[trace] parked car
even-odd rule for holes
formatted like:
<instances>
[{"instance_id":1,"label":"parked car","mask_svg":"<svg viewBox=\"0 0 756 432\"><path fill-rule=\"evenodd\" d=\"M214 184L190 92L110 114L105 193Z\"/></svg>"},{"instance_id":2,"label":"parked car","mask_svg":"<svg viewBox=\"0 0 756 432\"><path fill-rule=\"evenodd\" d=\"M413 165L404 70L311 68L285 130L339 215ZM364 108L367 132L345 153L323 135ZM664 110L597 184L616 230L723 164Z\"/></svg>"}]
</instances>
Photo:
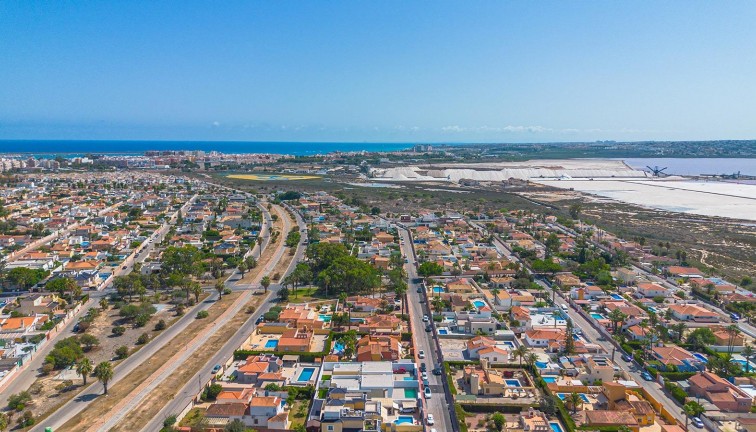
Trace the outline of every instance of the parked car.
<instances>
[{"instance_id":1,"label":"parked car","mask_svg":"<svg viewBox=\"0 0 756 432\"><path fill-rule=\"evenodd\" d=\"M424 397L427 399L431 398L432 394L430 389L429 387L425 387L424 390Z\"/></svg>"},{"instance_id":2,"label":"parked car","mask_svg":"<svg viewBox=\"0 0 756 432\"><path fill-rule=\"evenodd\" d=\"M426 371L422 371L421 373L421 377L423 380L427 380L428 376L427 377L427 373Z\"/></svg>"},{"instance_id":3,"label":"parked car","mask_svg":"<svg viewBox=\"0 0 756 432\"><path fill-rule=\"evenodd\" d=\"M693 417L692 419L691 417L691 422L695 427L699 428L703 428L705 426L699 417Z\"/></svg>"},{"instance_id":4,"label":"parked car","mask_svg":"<svg viewBox=\"0 0 756 432\"><path fill-rule=\"evenodd\" d=\"M624 361L631 362L633 360L633 356L630 354L625 354L621 356Z\"/></svg>"},{"instance_id":5,"label":"parked car","mask_svg":"<svg viewBox=\"0 0 756 432\"><path fill-rule=\"evenodd\" d=\"M730 318L735 321L737 321L741 319L741 316L737 313L734 312L730 313Z\"/></svg>"},{"instance_id":6,"label":"parked car","mask_svg":"<svg viewBox=\"0 0 756 432\"><path fill-rule=\"evenodd\" d=\"M429 381L426 379L423 380L423 384L425 387L429 386Z\"/></svg>"},{"instance_id":7,"label":"parked car","mask_svg":"<svg viewBox=\"0 0 756 432\"><path fill-rule=\"evenodd\" d=\"M649 381L653 381L654 379L649 372L645 371L641 374L641 375L644 380Z\"/></svg>"},{"instance_id":8,"label":"parked car","mask_svg":"<svg viewBox=\"0 0 756 432\"><path fill-rule=\"evenodd\" d=\"M442 374L442 369L439 367L435 367L432 372L433 374L438 376Z\"/></svg>"},{"instance_id":9,"label":"parked car","mask_svg":"<svg viewBox=\"0 0 756 432\"><path fill-rule=\"evenodd\" d=\"M429 325L428 324L425 328L426 333L427 332L431 332L432 331L432 327Z\"/></svg>"},{"instance_id":10,"label":"parked car","mask_svg":"<svg viewBox=\"0 0 756 432\"><path fill-rule=\"evenodd\" d=\"M213 374L217 374L221 369L222 368L221 365L217 364L213 367L212 372Z\"/></svg>"},{"instance_id":11,"label":"parked car","mask_svg":"<svg viewBox=\"0 0 756 432\"><path fill-rule=\"evenodd\" d=\"M434 418L432 414L428 414L426 420L428 425L434 425Z\"/></svg>"},{"instance_id":12,"label":"parked car","mask_svg":"<svg viewBox=\"0 0 756 432\"><path fill-rule=\"evenodd\" d=\"M425 354L423 350L420 350L418 354L418 356L420 359L424 359L425 358Z\"/></svg>"},{"instance_id":13,"label":"parked car","mask_svg":"<svg viewBox=\"0 0 756 432\"><path fill-rule=\"evenodd\" d=\"M427 370L427 367L425 363L421 363L420 368L421 371L424 372Z\"/></svg>"},{"instance_id":14,"label":"parked car","mask_svg":"<svg viewBox=\"0 0 756 432\"><path fill-rule=\"evenodd\" d=\"M420 287L419 286L416 290L417 293L422 293L422 288Z\"/></svg>"},{"instance_id":15,"label":"parked car","mask_svg":"<svg viewBox=\"0 0 756 432\"><path fill-rule=\"evenodd\" d=\"M562 310L567 311L569 310L569 306L566 304L561 304L560 306Z\"/></svg>"},{"instance_id":16,"label":"parked car","mask_svg":"<svg viewBox=\"0 0 756 432\"><path fill-rule=\"evenodd\" d=\"M429 322L429 318L428 315L424 315L422 319L423 322Z\"/></svg>"}]
</instances>

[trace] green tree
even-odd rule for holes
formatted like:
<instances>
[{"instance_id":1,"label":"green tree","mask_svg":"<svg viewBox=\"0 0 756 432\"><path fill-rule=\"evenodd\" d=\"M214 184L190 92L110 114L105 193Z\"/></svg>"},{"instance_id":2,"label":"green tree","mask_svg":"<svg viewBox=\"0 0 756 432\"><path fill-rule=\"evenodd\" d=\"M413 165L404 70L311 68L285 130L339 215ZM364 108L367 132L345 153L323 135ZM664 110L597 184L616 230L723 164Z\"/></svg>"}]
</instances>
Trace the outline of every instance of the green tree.
<instances>
[{"instance_id":1,"label":"green tree","mask_svg":"<svg viewBox=\"0 0 756 432\"><path fill-rule=\"evenodd\" d=\"M77 296L81 295L81 288L76 282L76 281L69 277L59 277L46 282L45 288L50 291L62 294L69 293L73 296Z\"/></svg>"},{"instance_id":2,"label":"green tree","mask_svg":"<svg viewBox=\"0 0 756 432\"><path fill-rule=\"evenodd\" d=\"M83 385L86 386L87 382L87 378L93 371L93 366L91 362L88 358L84 357L76 364L76 373L83 378Z\"/></svg>"},{"instance_id":3,"label":"green tree","mask_svg":"<svg viewBox=\"0 0 756 432\"><path fill-rule=\"evenodd\" d=\"M521 345L514 349L512 353L514 356L519 358L519 364L521 367L523 358L529 353L529 349L524 345Z\"/></svg>"},{"instance_id":4,"label":"green tree","mask_svg":"<svg viewBox=\"0 0 756 432\"><path fill-rule=\"evenodd\" d=\"M266 275L266 276L263 277L260 282L261 286L263 286L266 294L271 283L271 281L270 277Z\"/></svg>"},{"instance_id":5,"label":"green tree","mask_svg":"<svg viewBox=\"0 0 756 432\"><path fill-rule=\"evenodd\" d=\"M202 287L198 282L194 281L190 284L190 286L191 292L194 294L195 298L195 302L198 303L199 301L199 297L202 293L203 291Z\"/></svg>"},{"instance_id":6,"label":"green tree","mask_svg":"<svg viewBox=\"0 0 756 432\"><path fill-rule=\"evenodd\" d=\"M573 392L568 395L567 399L568 403L572 410L572 412L574 415L583 404L583 400L580 394L575 392Z\"/></svg>"},{"instance_id":7,"label":"green tree","mask_svg":"<svg viewBox=\"0 0 756 432\"><path fill-rule=\"evenodd\" d=\"M705 411L705 409L702 405L695 401L688 401L683 407L683 412L686 417L686 422L685 429L688 430L688 423L691 417L697 417Z\"/></svg>"},{"instance_id":8,"label":"green tree","mask_svg":"<svg viewBox=\"0 0 756 432\"><path fill-rule=\"evenodd\" d=\"M506 419L504 415L500 412L496 412L491 415L491 419L493 422L495 427L497 431L502 431L506 423Z\"/></svg>"},{"instance_id":9,"label":"green tree","mask_svg":"<svg viewBox=\"0 0 756 432\"><path fill-rule=\"evenodd\" d=\"M84 350L86 351L90 351L93 347L99 345L100 341L94 336L90 334L84 334L80 336L79 337L79 342L84 346Z\"/></svg>"},{"instance_id":10,"label":"green tree","mask_svg":"<svg viewBox=\"0 0 756 432\"><path fill-rule=\"evenodd\" d=\"M94 370L94 376L103 384L104 390L104 394L107 395L108 391L108 383L113 377L114 371L111 363L107 361L103 361L96 366Z\"/></svg>"},{"instance_id":11,"label":"green tree","mask_svg":"<svg viewBox=\"0 0 756 432\"><path fill-rule=\"evenodd\" d=\"M441 275L443 272L443 267L435 262L423 262L418 268L418 274L426 278L432 276Z\"/></svg>"},{"instance_id":12,"label":"green tree","mask_svg":"<svg viewBox=\"0 0 756 432\"><path fill-rule=\"evenodd\" d=\"M219 297L219 299L221 299L224 291L225 290L225 286L224 282L219 280L215 284L215 289L218 293Z\"/></svg>"}]
</instances>

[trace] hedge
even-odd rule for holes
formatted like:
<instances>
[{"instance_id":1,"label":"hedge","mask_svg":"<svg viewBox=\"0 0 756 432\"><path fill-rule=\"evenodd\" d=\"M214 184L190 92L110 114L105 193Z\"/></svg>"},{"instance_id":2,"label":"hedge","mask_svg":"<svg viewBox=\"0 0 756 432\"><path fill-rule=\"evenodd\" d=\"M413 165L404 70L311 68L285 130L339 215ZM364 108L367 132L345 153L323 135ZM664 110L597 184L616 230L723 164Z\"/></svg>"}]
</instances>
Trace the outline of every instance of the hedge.
<instances>
[{"instance_id":1,"label":"hedge","mask_svg":"<svg viewBox=\"0 0 756 432\"><path fill-rule=\"evenodd\" d=\"M669 392L671 396L681 404L684 404L686 399L687 395L683 389L672 381L666 381L664 387Z\"/></svg>"},{"instance_id":2,"label":"hedge","mask_svg":"<svg viewBox=\"0 0 756 432\"><path fill-rule=\"evenodd\" d=\"M659 372L663 377L670 381L681 381L686 380L695 375L695 372Z\"/></svg>"},{"instance_id":3,"label":"hedge","mask_svg":"<svg viewBox=\"0 0 756 432\"><path fill-rule=\"evenodd\" d=\"M467 423L466 425L465 419L467 415L467 414L464 409L460 404L456 403L455 404L455 410L457 417L460 429L461 432L468 432Z\"/></svg>"}]
</instances>

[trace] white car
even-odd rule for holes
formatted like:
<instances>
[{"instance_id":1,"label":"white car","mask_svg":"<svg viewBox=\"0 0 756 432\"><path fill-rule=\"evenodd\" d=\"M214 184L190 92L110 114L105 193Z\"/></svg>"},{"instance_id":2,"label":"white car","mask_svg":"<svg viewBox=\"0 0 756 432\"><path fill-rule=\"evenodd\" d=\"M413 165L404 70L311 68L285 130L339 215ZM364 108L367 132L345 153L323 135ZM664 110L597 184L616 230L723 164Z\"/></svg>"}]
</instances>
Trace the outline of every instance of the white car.
<instances>
[{"instance_id":1,"label":"white car","mask_svg":"<svg viewBox=\"0 0 756 432\"><path fill-rule=\"evenodd\" d=\"M429 317L426 315L424 315L422 321L425 322L429 322Z\"/></svg>"},{"instance_id":2,"label":"white car","mask_svg":"<svg viewBox=\"0 0 756 432\"><path fill-rule=\"evenodd\" d=\"M418 356L420 359L424 359L425 358L425 354L423 350L420 350L418 354Z\"/></svg>"},{"instance_id":3,"label":"white car","mask_svg":"<svg viewBox=\"0 0 756 432\"><path fill-rule=\"evenodd\" d=\"M434 425L434 418L432 414L428 414L427 417L427 424L430 425Z\"/></svg>"},{"instance_id":4,"label":"white car","mask_svg":"<svg viewBox=\"0 0 756 432\"><path fill-rule=\"evenodd\" d=\"M427 380L428 378L427 373L426 371L422 371L421 376L421 377L423 380Z\"/></svg>"},{"instance_id":5,"label":"white car","mask_svg":"<svg viewBox=\"0 0 756 432\"><path fill-rule=\"evenodd\" d=\"M430 399L432 395L429 387L425 387L424 390L424 396L426 399Z\"/></svg>"}]
</instances>

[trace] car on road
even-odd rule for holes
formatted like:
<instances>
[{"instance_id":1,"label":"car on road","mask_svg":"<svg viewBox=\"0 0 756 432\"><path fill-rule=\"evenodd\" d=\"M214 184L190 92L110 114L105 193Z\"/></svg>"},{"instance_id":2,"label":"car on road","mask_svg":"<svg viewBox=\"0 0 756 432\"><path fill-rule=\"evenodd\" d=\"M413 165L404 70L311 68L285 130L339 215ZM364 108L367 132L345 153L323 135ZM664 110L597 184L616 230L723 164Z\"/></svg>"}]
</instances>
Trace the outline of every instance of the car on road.
<instances>
[{"instance_id":1,"label":"car on road","mask_svg":"<svg viewBox=\"0 0 756 432\"><path fill-rule=\"evenodd\" d=\"M426 379L423 380L423 384L425 387L429 386L429 381Z\"/></svg>"},{"instance_id":2,"label":"car on road","mask_svg":"<svg viewBox=\"0 0 756 432\"><path fill-rule=\"evenodd\" d=\"M427 367L425 363L421 363L420 368L421 371L424 372L427 370Z\"/></svg>"},{"instance_id":3,"label":"car on road","mask_svg":"<svg viewBox=\"0 0 756 432\"><path fill-rule=\"evenodd\" d=\"M642 378L647 381L653 381L654 379L648 371L644 371L641 375Z\"/></svg>"},{"instance_id":4,"label":"car on road","mask_svg":"<svg viewBox=\"0 0 756 432\"><path fill-rule=\"evenodd\" d=\"M432 394L430 389L429 387L425 387L424 390L424 397L427 399L431 398Z\"/></svg>"},{"instance_id":5,"label":"car on road","mask_svg":"<svg viewBox=\"0 0 756 432\"><path fill-rule=\"evenodd\" d=\"M435 367L432 372L433 374L438 376L442 374L442 369L439 367Z\"/></svg>"},{"instance_id":6,"label":"car on road","mask_svg":"<svg viewBox=\"0 0 756 432\"><path fill-rule=\"evenodd\" d=\"M428 414L426 420L428 425L434 425L434 419L433 414Z\"/></svg>"},{"instance_id":7,"label":"car on road","mask_svg":"<svg viewBox=\"0 0 756 432\"><path fill-rule=\"evenodd\" d=\"M630 354L624 354L623 356L622 354L622 359L627 362L631 362L633 360L633 356Z\"/></svg>"},{"instance_id":8,"label":"car on road","mask_svg":"<svg viewBox=\"0 0 756 432\"><path fill-rule=\"evenodd\" d=\"M420 350L418 354L418 358L423 359L425 358L425 354L423 350Z\"/></svg>"},{"instance_id":9,"label":"car on road","mask_svg":"<svg viewBox=\"0 0 756 432\"><path fill-rule=\"evenodd\" d=\"M566 304L561 304L560 306L562 310L567 311L569 310L569 306L565 303Z\"/></svg>"},{"instance_id":10,"label":"car on road","mask_svg":"<svg viewBox=\"0 0 756 432\"><path fill-rule=\"evenodd\" d=\"M79 323L76 323L73 328L72 330L74 333L78 333L80 329L80 327Z\"/></svg>"},{"instance_id":11,"label":"car on road","mask_svg":"<svg viewBox=\"0 0 756 432\"><path fill-rule=\"evenodd\" d=\"M438 432L436 428L432 428L431 427L430 432Z\"/></svg>"},{"instance_id":12,"label":"car on road","mask_svg":"<svg viewBox=\"0 0 756 432\"><path fill-rule=\"evenodd\" d=\"M691 422L695 427L699 428L703 428L705 426L699 417L693 417L691 418Z\"/></svg>"},{"instance_id":13,"label":"car on road","mask_svg":"<svg viewBox=\"0 0 756 432\"><path fill-rule=\"evenodd\" d=\"M212 372L213 374L217 374L221 369L222 368L221 365L217 364L213 367Z\"/></svg>"},{"instance_id":14,"label":"car on road","mask_svg":"<svg viewBox=\"0 0 756 432\"><path fill-rule=\"evenodd\" d=\"M422 319L423 322L429 322L429 318L428 315L424 315Z\"/></svg>"},{"instance_id":15,"label":"car on road","mask_svg":"<svg viewBox=\"0 0 756 432\"><path fill-rule=\"evenodd\" d=\"M432 327L429 325L428 324L425 328L426 333L427 332L431 332L432 331Z\"/></svg>"},{"instance_id":16,"label":"car on road","mask_svg":"<svg viewBox=\"0 0 756 432\"><path fill-rule=\"evenodd\" d=\"M416 290L417 293L422 293L422 288L420 287L419 286Z\"/></svg>"},{"instance_id":17,"label":"car on road","mask_svg":"<svg viewBox=\"0 0 756 432\"><path fill-rule=\"evenodd\" d=\"M730 318L735 321L739 321L741 318L741 316L737 313L734 312L730 313Z\"/></svg>"},{"instance_id":18,"label":"car on road","mask_svg":"<svg viewBox=\"0 0 756 432\"><path fill-rule=\"evenodd\" d=\"M426 371L422 371L421 373L421 377L423 380L427 380L428 378L427 373Z\"/></svg>"}]
</instances>

